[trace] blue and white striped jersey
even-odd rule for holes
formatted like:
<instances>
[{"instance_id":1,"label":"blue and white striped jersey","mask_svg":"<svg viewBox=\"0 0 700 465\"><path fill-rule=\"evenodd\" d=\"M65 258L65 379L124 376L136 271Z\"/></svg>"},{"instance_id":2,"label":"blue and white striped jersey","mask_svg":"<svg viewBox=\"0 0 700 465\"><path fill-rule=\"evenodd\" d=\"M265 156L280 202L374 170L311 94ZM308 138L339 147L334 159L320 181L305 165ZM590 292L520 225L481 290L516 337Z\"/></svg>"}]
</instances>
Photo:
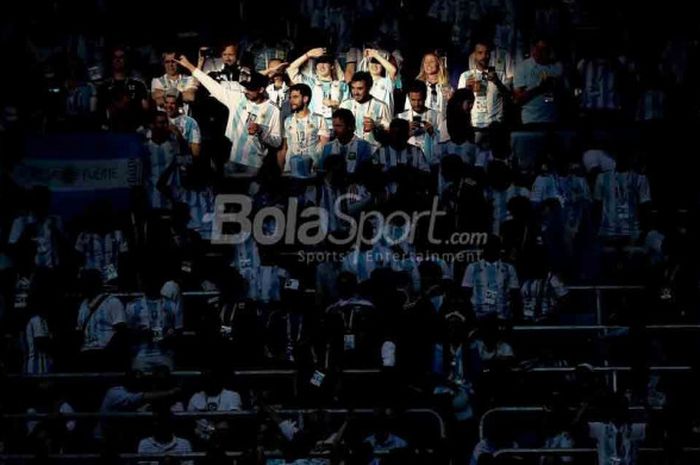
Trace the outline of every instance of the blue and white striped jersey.
<instances>
[{"instance_id":1,"label":"blue and white striped jersey","mask_svg":"<svg viewBox=\"0 0 700 465\"><path fill-rule=\"evenodd\" d=\"M389 114L390 116L394 114L394 81L387 76L382 77L373 78L373 84L370 93L371 96L387 105Z\"/></svg>"},{"instance_id":2,"label":"blue and white striped jersey","mask_svg":"<svg viewBox=\"0 0 700 465\"><path fill-rule=\"evenodd\" d=\"M398 166L408 166L426 172L430 172L430 167L424 154L420 148L412 145L408 145L399 151L390 145L384 145L376 150L373 158L378 165L385 171Z\"/></svg>"},{"instance_id":3,"label":"blue and white striped jersey","mask_svg":"<svg viewBox=\"0 0 700 465\"><path fill-rule=\"evenodd\" d=\"M486 200L490 202L492 207L492 234L500 234L500 228L503 222L509 219L510 215L507 208L508 202L512 199L519 196L529 198L530 194L529 190L523 187L512 185L505 190L500 191L487 187L485 190L485 194Z\"/></svg>"},{"instance_id":4,"label":"blue and white striped jersey","mask_svg":"<svg viewBox=\"0 0 700 465\"><path fill-rule=\"evenodd\" d=\"M79 329L83 330L84 339L81 350L83 351L94 350L100 350L106 348L115 332L113 327L118 324L126 323L126 316L123 304L118 298L111 296L104 299L96 310L91 315L88 300L86 299L81 303L78 314L77 324Z\"/></svg>"},{"instance_id":5,"label":"blue and white striped jersey","mask_svg":"<svg viewBox=\"0 0 700 465\"><path fill-rule=\"evenodd\" d=\"M357 278L357 282L362 282L370 278L372 272L376 269L390 267L391 252L383 246L377 243L371 249L363 250L359 250L356 246L344 257L342 265L342 271L346 271L354 274Z\"/></svg>"},{"instance_id":6,"label":"blue and white striped jersey","mask_svg":"<svg viewBox=\"0 0 700 465\"><path fill-rule=\"evenodd\" d=\"M166 74L165 74L157 78L153 78L151 82L151 94L156 90L166 91L172 89L177 89L180 93L184 93L186 91L198 89L197 80L192 76L179 74L176 79L172 79ZM183 103L183 111L186 115L190 113L189 103Z\"/></svg>"},{"instance_id":7,"label":"blue and white striped jersey","mask_svg":"<svg viewBox=\"0 0 700 465\"><path fill-rule=\"evenodd\" d=\"M523 318L532 321L536 321L551 314L556 308L559 300L568 294L568 289L557 275L553 273L548 273L546 277L542 279L531 279L527 280L523 283L520 291L522 300L523 310Z\"/></svg>"},{"instance_id":8,"label":"blue and white striped jersey","mask_svg":"<svg viewBox=\"0 0 700 465\"><path fill-rule=\"evenodd\" d=\"M323 104L323 100L326 99L341 103L350 97L349 87L345 82L337 80L330 81L325 81L320 79L314 75L306 75L302 73L298 73L290 77L294 83L302 83L307 85L311 88L312 96L309 105L309 110L314 114L322 116L325 120L329 129L332 128L332 118L333 108Z\"/></svg>"},{"instance_id":9,"label":"blue and white striped jersey","mask_svg":"<svg viewBox=\"0 0 700 465\"><path fill-rule=\"evenodd\" d=\"M380 145L374 135L373 131L368 132L364 132L364 118L367 117L373 120L376 127L380 127L386 131L389 127L391 119L391 115L387 105L381 101L375 98L371 98L362 104L352 99L346 100L340 104L340 108L347 109L351 111L355 119L355 135L359 138L376 146Z\"/></svg>"},{"instance_id":10,"label":"blue and white striped jersey","mask_svg":"<svg viewBox=\"0 0 700 465\"><path fill-rule=\"evenodd\" d=\"M229 113L226 131L226 135L232 142L230 161L250 167L259 168L262 164L263 158L268 152L268 147L278 148L282 142L280 111L268 99L258 104L249 101L243 93L227 89L210 77L199 70L195 70L194 75L215 98L228 107ZM262 132L256 135L248 135L248 125L253 122L261 126Z\"/></svg>"},{"instance_id":11,"label":"blue and white striped jersey","mask_svg":"<svg viewBox=\"0 0 700 465\"><path fill-rule=\"evenodd\" d=\"M667 99L666 94L663 90L657 89L649 89L642 92L639 98L638 107L636 117L636 121L652 121L663 120L666 116L666 111Z\"/></svg>"},{"instance_id":12,"label":"blue and white striped jersey","mask_svg":"<svg viewBox=\"0 0 700 465\"><path fill-rule=\"evenodd\" d=\"M160 329L164 335L168 330L178 330L183 328L183 319L182 304L180 300L175 301L161 297L157 299L150 299L146 297L142 297L127 304L125 312L127 317L127 323L130 328L135 329L151 329L153 330Z\"/></svg>"},{"instance_id":13,"label":"blue and white striped jersey","mask_svg":"<svg viewBox=\"0 0 700 465\"><path fill-rule=\"evenodd\" d=\"M38 348L36 344L37 339L42 338L50 338L51 334L46 319L38 315L34 315L28 322L26 326L23 339L25 344L24 369L25 374L35 375L47 373L51 373L53 366L53 361L50 354Z\"/></svg>"},{"instance_id":14,"label":"blue and white striped jersey","mask_svg":"<svg viewBox=\"0 0 700 465\"><path fill-rule=\"evenodd\" d=\"M562 206L567 224L571 230L577 230L587 205L591 202L592 198L588 184L584 177L573 175L562 176L548 174L550 175L538 176L534 182L530 198L534 203L538 203L548 199L557 199Z\"/></svg>"},{"instance_id":15,"label":"blue and white striped jersey","mask_svg":"<svg viewBox=\"0 0 700 465\"><path fill-rule=\"evenodd\" d=\"M28 228L31 227L36 229L36 234L32 237L36 244L36 251L34 260L34 264L38 267L53 268L60 264L60 259L56 242L57 241L56 234L61 234L63 229L61 217L50 215L40 222L33 214L19 216L13 221L8 240L8 244L13 245L17 243Z\"/></svg>"},{"instance_id":16,"label":"blue and white striped jersey","mask_svg":"<svg viewBox=\"0 0 700 465\"><path fill-rule=\"evenodd\" d=\"M170 201L158 191L157 184L160 176L165 172L167 168L177 157L182 155L178 141L173 136L161 144L156 143L150 139L146 141L145 146L148 157L146 161L145 171L146 175L146 182L149 194L151 208L158 209L168 209L172 207ZM170 180L174 182L175 178Z\"/></svg>"},{"instance_id":17,"label":"blue and white striped jersey","mask_svg":"<svg viewBox=\"0 0 700 465\"><path fill-rule=\"evenodd\" d=\"M620 108L620 98L617 86L618 86L616 73L615 64L608 60L600 59L594 59L590 60L580 60L577 65L577 70L583 83L581 98L581 107L585 109L594 110L615 110Z\"/></svg>"},{"instance_id":18,"label":"blue and white striped jersey","mask_svg":"<svg viewBox=\"0 0 700 465\"><path fill-rule=\"evenodd\" d=\"M122 231L116 230L103 234L85 232L81 232L76 239L75 249L84 257L84 269L88 269L104 271L107 267L111 265L118 269L119 267L119 255L128 252L128 245Z\"/></svg>"},{"instance_id":19,"label":"blue and white striped jersey","mask_svg":"<svg viewBox=\"0 0 700 465\"><path fill-rule=\"evenodd\" d=\"M310 113L302 118L296 113L286 118L284 125L284 135L287 145L287 150L285 162L284 172L290 172L289 159L294 156L300 156L312 160L313 165L317 165L323 149L320 139L322 137L329 137L328 127L325 118L320 115Z\"/></svg>"},{"instance_id":20,"label":"blue and white striped jersey","mask_svg":"<svg viewBox=\"0 0 700 465\"><path fill-rule=\"evenodd\" d=\"M261 266L261 262L258 250L257 245L251 234L243 243L234 245L233 259L230 265L238 270L242 277L247 280L249 286L248 291L248 298L254 300L258 300L259 290L259 270Z\"/></svg>"},{"instance_id":21,"label":"blue and white striped jersey","mask_svg":"<svg viewBox=\"0 0 700 465\"><path fill-rule=\"evenodd\" d=\"M480 319L495 313L500 319L511 319L512 313L509 292L520 288L516 271L513 266L500 260L491 263L482 259L477 262L468 264L462 282L462 286L472 289L471 303L476 317Z\"/></svg>"},{"instance_id":22,"label":"blue and white striped jersey","mask_svg":"<svg viewBox=\"0 0 700 465\"><path fill-rule=\"evenodd\" d=\"M170 123L177 127L180 131L188 144L201 144L201 134L199 126L195 119L186 115L181 115L175 118L170 119Z\"/></svg>"},{"instance_id":23,"label":"blue and white striped jersey","mask_svg":"<svg viewBox=\"0 0 700 465\"><path fill-rule=\"evenodd\" d=\"M214 204L215 198L212 189L208 187L200 191L183 189L177 186L173 186L173 197L179 202L189 205L190 219L187 228L198 233L202 239L207 240L211 239L215 206Z\"/></svg>"},{"instance_id":24,"label":"blue and white striped jersey","mask_svg":"<svg viewBox=\"0 0 700 465\"><path fill-rule=\"evenodd\" d=\"M434 133L432 136L424 129L420 129L409 138L408 143L415 146L420 147L431 166L440 162L437 157L437 145L449 139L446 126L446 122L442 114L429 108L421 114L415 112L410 108L399 114L397 118L412 122L414 117L420 117L422 121L427 121L434 127Z\"/></svg>"},{"instance_id":25,"label":"blue and white striped jersey","mask_svg":"<svg viewBox=\"0 0 700 465\"><path fill-rule=\"evenodd\" d=\"M639 209L642 204L652 201L647 176L633 172L622 172L612 171L598 174L594 189L594 200L602 202L602 216L600 226L599 235L604 237L627 236L634 238L639 236Z\"/></svg>"},{"instance_id":26,"label":"blue and white striped jersey","mask_svg":"<svg viewBox=\"0 0 700 465\"><path fill-rule=\"evenodd\" d=\"M332 155L341 155L344 159L346 163L346 169L348 173L354 173L358 165L364 162L371 162L376 147L368 142L357 137L355 135L347 144L343 144L337 139L335 139L324 146L320 162L321 168L326 158Z\"/></svg>"},{"instance_id":27,"label":"blue and white striped jersey","mask_svg":"<svg viewBox=\"0 0 700 465\"><path fill-rule=\"evenodd\" d=\"M425 104L427 108L439 114L441 119L445 118L448 102L454 92L454 90L449 83L444 84L438 83L430 83L426 82L426 91L427 89ZM405 111L411 110L409 96L406 95L404 107Z\"/></svg>"},{"instance_id":28,"label":"blue and white striped jersey","mask_svg":"<svg viewBox=\"0 0 700 465\"><path fill-rule=\"evenodd\" d=\"M192 448L190 442L185 439L173 436L172 440L167 443L161 443L152 437L146 438L141 440L138 445L137 453L142 454L148 454L172 456L176 456L180 454L187 454L192 453ZM157 465L161 462L155 461L139 461L139 465ZM182 461L182 465L192 465L193 461Z\"/></svg>"}]
</instances>

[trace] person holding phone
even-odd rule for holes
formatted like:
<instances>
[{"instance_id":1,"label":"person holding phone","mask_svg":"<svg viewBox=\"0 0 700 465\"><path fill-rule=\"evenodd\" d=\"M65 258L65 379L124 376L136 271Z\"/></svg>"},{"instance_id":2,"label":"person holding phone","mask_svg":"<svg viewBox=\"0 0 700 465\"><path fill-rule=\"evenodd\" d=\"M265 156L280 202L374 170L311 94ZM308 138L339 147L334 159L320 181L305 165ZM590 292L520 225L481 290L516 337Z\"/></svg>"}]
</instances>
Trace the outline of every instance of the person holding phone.
<instances>
[{"instance_id":1,"label":"person holding phone","mask_svg":"<svg viewBox=\"0 0 700 465\"><path fill-rule=\"evenodd\" d=\"M474 92L475 100L471 112L472 126L476 128L486 128L495 123L501 123L504 119L504 100L510 99L511 91L507 84L508 80L504 72L491 64L491 46L483 42L477 42L473 51L474 67L467 70L459 78L458 89L467 88Z\"/></svg>"},{"instance_id":2,"label":"person holding phone","mask_svg":"<svg viewBox=\"0 0 700 465\"><path fill-rule=\"evenodd\" d=\"M445 124L445 120L439 112L426 106L427 89L426 85L423 81L417 80L410 84L407 90L407 101L410 105L409 109L399 114L398 118L409 121L410 125L410 137L408 143L421 149L430 165L435 165L439 162L436 156L437 143L442 142L447 135Z\"/></svg>"}]
</instances>

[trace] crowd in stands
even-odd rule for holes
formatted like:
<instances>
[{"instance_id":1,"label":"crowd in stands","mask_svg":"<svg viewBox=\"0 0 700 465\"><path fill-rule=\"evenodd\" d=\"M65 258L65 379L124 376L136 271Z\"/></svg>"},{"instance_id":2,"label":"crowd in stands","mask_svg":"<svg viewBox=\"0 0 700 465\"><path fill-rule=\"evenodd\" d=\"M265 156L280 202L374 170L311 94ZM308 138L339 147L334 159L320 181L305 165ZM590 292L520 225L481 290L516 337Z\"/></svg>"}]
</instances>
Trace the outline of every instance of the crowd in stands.
<instances>
[{"instance_id":1,"label":"crowd in stands","mask_svg":"<svg viewBox=\"0 0 700 465\"><path fill-rule=\"evenodd\" d=\"M699 378L695 370L697 337L667 337L649 330L648 325L698 325L698 208L690 142L698 119L698 40L689 31L635 29L622 5L595 6L597 2L488 0L377 1L297 0L221 7L235 27L210 12L212 25L185 25L198 32L178 33L184 11L145 10L138 16L111 2L93 2L94 21L120 25L102 32L72 23L70 2L56 2L54 14L73 29L30 28L4 27L16 63L26 64L22 79L31 92L9 92L16 76L4 76L0 102L0 324L0 454L32 454L39 463L58 453L97 453L106 464L122 453L167 455L169 463L195 463L176 455L205 451L207 463L234 463L224 452L241 451L236 464L465 464L512 463L497 451L516 448L597 448L599 464L694 463L681 449L696 444L700 430ZM24 164L26 141L40 135L131 136L140 146L141 181L130 189L126 209L97 194L80 215L62 216L49 186L20 184L14 174ZM543 417L521 432L511 425L479 431L480 417L492 407L543 404ZM617 327L581 341L573 337L549 338L515 328L582 324ZM433 408L445 421L446 437L430 444L420 427L407 428L411 410ZM589 285L633 285L635 290L612 292L598 316L592 295L576 288ZM249 382L245 370L294 370L292 382ZM631 366L630 376L612 385L593 366ZM562 455L527 460L538 464L591 463L592 456ZM691 365L682 383L650 369L661 365ZM532 368L572 368L557 379L531 381ZM151 412L146 418L70 417L75 413ZM655 462L637 460L640 446L663 448ZM236 201L247 216L250 235L237 219ZM148 35L142 15L161 18ZM187 416L182 413L230 412L232 416ZM367 380L347 376L352 369L366 370ZM48 417L11 418L12 414L55 414ZM331 419L329 408L348 412ZM61 381L59 373L84 374Z\"/></svg>"}]
</instances>

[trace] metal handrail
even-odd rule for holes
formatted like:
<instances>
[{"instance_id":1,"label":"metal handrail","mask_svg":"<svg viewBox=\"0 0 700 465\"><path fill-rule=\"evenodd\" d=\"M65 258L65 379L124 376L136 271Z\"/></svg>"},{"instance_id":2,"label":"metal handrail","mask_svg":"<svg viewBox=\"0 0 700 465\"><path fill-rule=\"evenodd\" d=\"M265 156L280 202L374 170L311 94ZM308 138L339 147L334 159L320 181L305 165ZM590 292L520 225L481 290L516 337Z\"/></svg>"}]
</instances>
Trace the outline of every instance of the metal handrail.
<instances>
[{"instance_id":1,"label":"metal handrail","mask_svg":"<svg viewBox=\"0 0 700 465\"><path fill-rule=\"evenodd\" d=\"M56 373L34 374L23 374L15 373L6 375L7 379L32 380L83 379L93 378L115 379L124 378L125 372L86 372L84 373ZM253 369L251 370L235 370L231 373L236 377L252 377L283 376L295 377L299 371L295 369ZM348 375L380 374L383 371L379 369L345 369L340 373ZM170 373L172 377L176 378L199 377L205 372L197 370L184 371L174 371Z\"/></svg>"},{"instance_id":2,"label":"metal handrail","mask_svg":"<svg viewBox=\"0 0 700 465\"><path fill-rule=\"evenodd\" d=\"M603 325L514 325L511 330L524 332L529 331L568 331L572 330L577 331L609 331L625 329L630 329L630 326L614 325L609 326ZM666 325L646 325L641 328L649 330L700 330L700 325L684 324L668 324Z\"/></svg>"},{"instance_id":3,"label":"metal handrail","mask_svg":"<svg viewBox=\"0 0 700 465\"><path fill-rule=\"evenodd\" d=\"M28 413L6 414L0 415L2 419L19 421L45 419L115 419L148 418L155 416L154 412L72 412L70 413ZM254 418L258 416L258 412L254 410L242 410L238 411L192 412L174 412L170 415L176 418L242 418ZM276 411L282 415L306 415L321 412L333 414L344 414L353 413L365 415L371 415L375 413L375 409L361 408L359 409L281 409ZM432 409L421 408L405 409L402 413L427 415L434 418L439 427L440 440L446 438L445 422L438 412Z\"/></svg>"},{"instance_id":4,"label":"metal handrail","mask_svg":"<svg viewBox=\"0 0 700 465\"><path fill-rule=\"evenodd\" d=\"M597 453L597 449L593 448L576 448L568 449L554 448L550 449L542 448L525 448L521 449L513 448L507 449L500 449L492 454L495 458L502 455L576 455ZM662 453L667 451L662 448L639 448L639 453ZM686 453L696 453L700 452L700 448L696 447L685 447L680 449Z\"/></svg>"},{"instance_id":5,"label":"metal handrail","mask_svg":"<svg viewBox=\"0 0 700 465\"><path fill-rule=\"evenodd\" d=\"M546 412L545 408L541 406L520 406L518 407L497 407L487 410L481 417L479 421L479 436L480 440L484 440L484 434L486 419L487 417L497 413L511 412L534 413ZM641 406L631 406L628 410L635 411L644 411L649 408ZM651 410L662 410L658 407L652 407ZM570 408L570 410L575 411L575 408Z\"/></svg>"}]
</instances>

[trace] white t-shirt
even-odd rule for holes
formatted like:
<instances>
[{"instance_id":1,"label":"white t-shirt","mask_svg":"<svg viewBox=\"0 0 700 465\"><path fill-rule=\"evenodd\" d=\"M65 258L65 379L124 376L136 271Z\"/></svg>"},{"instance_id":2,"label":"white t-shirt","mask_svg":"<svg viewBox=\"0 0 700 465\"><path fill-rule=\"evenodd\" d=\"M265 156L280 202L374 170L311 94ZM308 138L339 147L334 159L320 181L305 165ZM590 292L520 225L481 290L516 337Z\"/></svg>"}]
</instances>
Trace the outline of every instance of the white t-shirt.
<instances>
[{"instance_id":1,"label":"white t-shirt","mask_svg":"<svg viewBox=\"0 0 700 465\"><path fill-rule=\"evenodd\" d=\"M533 58L529 58L521 63L516 69L513 85L514 89L523 88L530 90L540 85L541 81L547 76L554 77L558 80L563 76L563 69L562 64L558 62L546 65L536 63ZM557 121L559 116L558 110L560 97L551 94L541 93L530 100L522 106L521 117L523 124L536 123L553 123Z\"/></svg>"}]
</instances>

